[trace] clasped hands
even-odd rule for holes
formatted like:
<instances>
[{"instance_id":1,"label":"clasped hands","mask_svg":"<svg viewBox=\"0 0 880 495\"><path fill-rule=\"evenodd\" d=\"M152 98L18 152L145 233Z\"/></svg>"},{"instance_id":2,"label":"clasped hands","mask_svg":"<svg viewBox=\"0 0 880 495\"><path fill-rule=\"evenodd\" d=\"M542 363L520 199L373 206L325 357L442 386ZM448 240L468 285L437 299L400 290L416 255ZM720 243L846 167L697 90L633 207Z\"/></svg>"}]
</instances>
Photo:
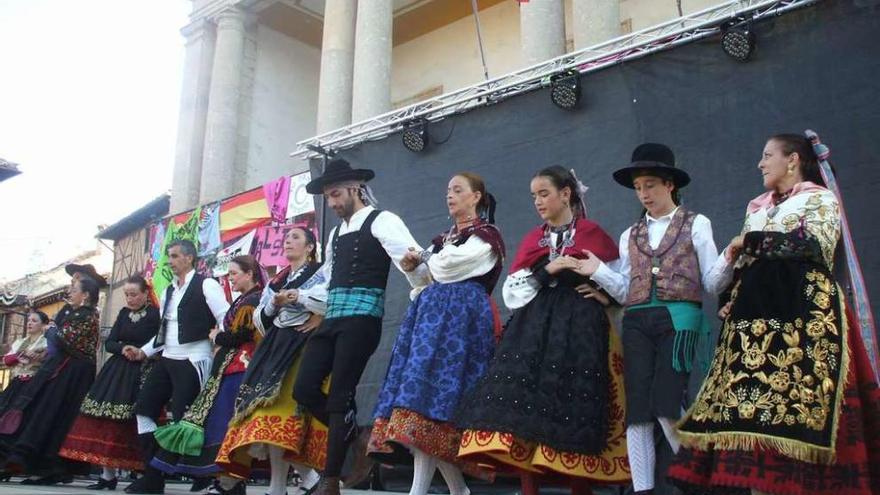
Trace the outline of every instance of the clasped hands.
<instances>
[{"instance_id":1,"label":"clasped hands","mask_svg":"<svg viewBox=\"0 0 880 495\"><path fill-rule=\"evenodd\" d=\"M403 271L408 273L414 271L422 261L420 253L416 248L410 247L408 251L404 255L400 262L400 266Z\"/></svg>"},{"instance_id":2,"label":"clasped hands","mask_svg":"<svg viewBox=\"0 0 880 495\"><path fill-rule=\"evenodd\" d=\"M295 289L289 289L285 290L282 290L276 293L273 297L273 306L280 307L289 304L293 304L297 302L299 297L299 291Z\"/></svg>"},{"instance_id":3,"label":"clasped hands","mask_svg":"<svg viewBox=\"0 0 880 495\"><path fill-rule=\"evenodd\" d=\"M146 359L146 355L143 350L138 347L131 345L125 345L122 350L123 356L130 361L142 361Z\"/></svg>"},{"instance_id":4,"label":"clasped hands","mask_svg":"<svg viewBox=\"0 0 880 495\"><path fill-rule=\"evenodd\" d=\"M580 259L567 255L563 255L556 258L545 266L545 269L549 274L554 275L564 270L569 270L583 276L592 276L599 268L602 262L590 250L582 250L584 258Z\"/></svg>"},{"instance_id":5,"label":"clasped hands","mask_svg":"<svg viewBox=\"0 0 880 495\"><path fill-rule=\"evenodd\" d=\"M588 277L593 275L598 270L602 263L600 259L589 250L582 250L584 258L580 259L567 255L560 256L555 259L546 265L545 269L549 274L554 275L564 270L570 270L580 275ZM609 298L599 290L589 284L585 283L574 288L586 299L595 299L604 306L608 306L611 302Z\"/></svg>"}]
</instances>

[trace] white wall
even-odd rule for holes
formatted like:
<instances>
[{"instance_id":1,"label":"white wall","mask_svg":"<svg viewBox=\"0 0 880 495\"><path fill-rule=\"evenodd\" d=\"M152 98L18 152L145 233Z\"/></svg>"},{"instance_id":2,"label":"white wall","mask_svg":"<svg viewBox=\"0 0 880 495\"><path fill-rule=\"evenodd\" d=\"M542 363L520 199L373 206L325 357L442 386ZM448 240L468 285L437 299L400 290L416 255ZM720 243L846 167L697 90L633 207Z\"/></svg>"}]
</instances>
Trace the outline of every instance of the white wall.
<instances>
[{"instance_id":1,"label":"white wall","mask_svg":"<svg viewBox=\"0 0 880 495\"><path fill-rule=\"evenodd\" d=\"M403 44L393 47L392 102L398 102L441 85L444 94L482 81L483 73L477 43L474 19L469 16ZM480 12L480 17L484 46L490 78L505 74L522 67L520 48L519 9L517 2L506 1ZM676 0L620 0L620 18L622 23L631 20L633 32L678 17ZM686 14L719 4L724 0L682 0L682 10ZM565 0L566 24L566 38L570 48L573 35L571 31L572 0Z\"/></svg>"},{"instance_id":2,"label":"white wall","mask_svg":"<svg viewBox=\"0 0 880 495\"><path fill-rule=\"evenodd\" d=\"M621 0L621 21L632 19L632 30L637 31L675 18L679 17L676 0ZM699 11L712 6L721 4L725 0L681 0L683 15Z\"/></svg>"},{"instance_id":3,"label":"white wall","mask_svg":"<svg viewBox=\"0 0 880 495\"><path fill-rule=\"evenodd\" d=\"M318 86L320 66L320 50L261 25L257 29L257 56L250 114L246 180L245 188L252 188L285 174L289 175L304 170L307 165L304 161L290 158L289 153L295 150L295 142L315 135Z\"/></svg>"},{"instance_id":4,"label":"white wall","mask_svg":"<svg viewBox=\"0 0 880 495\"><path fill-rule=\"evenodd\" d=\"M441 85L445 93L480 82L483 78L483 71L478 48L475 23L473 17L469 16L403 44L396 46L393 51L392 88L392 102L396 102ZM490 78L505 74L519 67L521 59L518 3L512 1L505 1L480 12L481 29Z\"/></svg>"}]
</instances>

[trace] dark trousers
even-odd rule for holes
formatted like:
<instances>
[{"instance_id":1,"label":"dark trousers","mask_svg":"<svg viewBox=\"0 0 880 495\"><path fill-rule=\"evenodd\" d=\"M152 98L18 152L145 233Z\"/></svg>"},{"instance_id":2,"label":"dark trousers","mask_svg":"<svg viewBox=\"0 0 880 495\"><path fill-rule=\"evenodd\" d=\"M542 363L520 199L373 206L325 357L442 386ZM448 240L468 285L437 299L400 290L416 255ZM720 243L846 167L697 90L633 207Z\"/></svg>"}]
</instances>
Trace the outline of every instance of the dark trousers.
<instances>
[{"instance_id":1,"label":"dark trousers","mask_svg":"<svg viewBox=\"0 0 880 495\"><path fill-rule=\"evenodd\" d=\"M136 415L147 416L156 421L163 408L170 400L172 417L175 421L179 421L200 392L200 384L197 371L189 360L177 360L161 357L154 365L150 371L138 396L134 411Z\"/></svg>"},{"instance_id":2,"label":"dark trousers","mask_svg":"<svg viewBox=\"0 0 880 495\"><path fill-rule=\"evenodd\" d=\"M653 422L654 418L664 417L675 419L680 418L688 382L688 373L676 371L673 367L674 342L676 333L670 314L665 307L626 310L622 325L623 332L622 339L624 354L624 380L626 400L626 421L628 425Z\"/></svg>"},{"instance_id":3,"label":"dark trousers","mask_svg":"<svg viewBox=\"0 0 880 495\"><path fill-rule=\"evenodd\" d=\"M328 435L327 460L324 475L330 477L339 476L345 459L346 447L345 437L349 427L345 421L345 414L353 408L356 387L368 361L378 345L381 334L381 319L367 316L327 319L311 337L304 348L293 393L294 399L318 419L328 425ZM324 394L320 388L327 376L332 376L329 394Z\"/></svg>"}]
</instances>

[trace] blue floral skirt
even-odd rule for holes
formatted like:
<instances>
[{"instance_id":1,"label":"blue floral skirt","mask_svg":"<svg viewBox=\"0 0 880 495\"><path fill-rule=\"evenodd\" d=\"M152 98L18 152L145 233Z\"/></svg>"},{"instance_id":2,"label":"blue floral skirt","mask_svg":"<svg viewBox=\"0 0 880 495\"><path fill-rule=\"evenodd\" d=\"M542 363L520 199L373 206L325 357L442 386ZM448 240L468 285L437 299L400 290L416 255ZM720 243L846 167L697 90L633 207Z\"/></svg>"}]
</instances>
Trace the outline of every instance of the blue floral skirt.
<instances>
[{"instance_id":1,"label":"blue floral skirt","mask_svg":"<svg viewBox=\"0 0 880 495\"><path fill-rule=\"evenodd\" d=\"M425 289L409 307L394 345L389 369L378 399L374 415L375 421L369 449L370 455L388 461L402 460L408 455L408 448L414 447L447 461L461 464L456 456L461 432L451 422L462 399L487 371L495 348L494 332L498 321L491 298L480 284L471 281L449 284L434 284Z\"/></svg>"}]
</instances>

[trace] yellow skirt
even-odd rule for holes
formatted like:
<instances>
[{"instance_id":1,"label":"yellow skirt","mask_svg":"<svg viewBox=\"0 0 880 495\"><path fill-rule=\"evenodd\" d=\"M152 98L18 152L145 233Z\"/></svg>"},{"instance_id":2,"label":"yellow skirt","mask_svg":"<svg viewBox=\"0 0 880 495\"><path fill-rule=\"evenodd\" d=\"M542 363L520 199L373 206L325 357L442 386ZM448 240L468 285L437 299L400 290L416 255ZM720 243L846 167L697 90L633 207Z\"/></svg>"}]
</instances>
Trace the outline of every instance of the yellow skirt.
<instances>
[{"instance_id":1,"label":"yellow skirt","mask_svg":"<svg viewBox=\"0 0 880 495\"><path fill-rule=\"evenodd\" d=\"M458 455L464 460L476 462L487 468L502 472L522 472L531 473L541 478L555 478L566 477L587 479L598 484L627 484L631 478L627 454L626 435L622 344L617 332L611 329L609 344L610 398L612 402L609 409L609 426L606 448L600 455L587 455L556 450L548 446L519 439L509 433L467 430L463 433Z\"/></svg>"},{"instance_id":2,"label":"yellow skirt","mask_svg":"<svg viewBox=\"0 0 880 495\"><path fill-rule=\"evenodd\" d=\"M266 460L267 446L276 446L285 450L285 460L322 470L326 461L327 427L309 415L296 415L298 403L291 397L301 358L298 357L283 379L279 394L274 403L256 410L236 425L230 425L216 459L216 464L233 476L247 479L255 462ZM325 394L329 389L329 377L321 387Z\"/></svg>"}]
</instances>

